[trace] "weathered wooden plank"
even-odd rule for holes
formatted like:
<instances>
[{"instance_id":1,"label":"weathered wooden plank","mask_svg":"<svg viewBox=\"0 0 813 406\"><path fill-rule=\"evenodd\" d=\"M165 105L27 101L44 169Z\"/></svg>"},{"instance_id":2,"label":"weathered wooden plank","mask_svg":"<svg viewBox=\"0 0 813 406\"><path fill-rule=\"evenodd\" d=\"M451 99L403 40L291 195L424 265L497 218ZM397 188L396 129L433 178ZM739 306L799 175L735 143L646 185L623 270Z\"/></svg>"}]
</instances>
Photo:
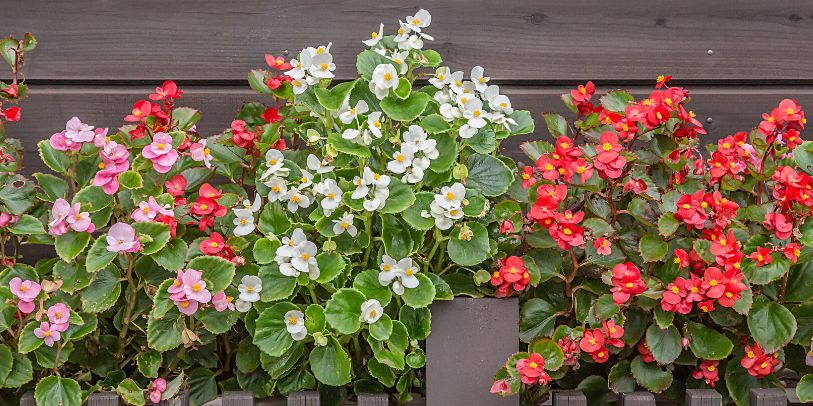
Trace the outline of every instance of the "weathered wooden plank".
<instances>
[{"instance_id":1,"label":"weathered wooden plank","mask_svg":"<svg viewBox=\"0 0 813 406\"><path fill-rule=\"evenodd\" d=\"M75 115L91 125L114 128L124 124L122 119L131 109L132 103L144 97L150 88L146 86L109 88L101 86L86 86L81 88L54 86L36 86L31 96L23 105L23 118L21 122L8 124L7 129L8 136L22 139L26 149L24 173L29 174L45 170L36 151L36 143L63 129L66 121ZM796 98L803 107L813 108L813 87L778 87L774 88L752 87L695 87L691 92L693 99L689 106L706 125L709 132L709 139L715 139L737 131L750 129L759 123L761 113L769 111L784 97ZM202 110L203 115L198 127L201 134L210 135L217 133L228 127L243 101L264 100L246 88L216 87L187 87L185 95L180 104ZM552 111L571 116L559 99L559 95L568 89L563 87L531 87L503 86L503 92L510 96L515 108L529 109L537 123L537 131L533 134L512 138L504 143L504 153L518 159L523 156L518 147L521 142L548 137L540 114L544 111ZM635 87L630 90L639 97L646 94L649 89ZM812 139L807 133L803 133L803 138ZM597 94L607 90L600 88Z\"/></svg>"},{"instance_id":2,"label":"weathered wooden plank","mask_svg":"<svg viewBox=\"0 0 813 406\"><path fill-rule=\"evenodd\" d=\"M582 0L535 0L473 1L439 0L422 5L434 14L429 32L437 39L433 44L453 68L468 69L476 64L486 66L486 72L496 79L542 81L599 79L651 79L664 72L685 79L712 80L813 80L813 2L802 0L684 0L626 0L622 2ZM383 21L388 33L394 33L396 21L416 11L417 3L363 0L327 0L288 2L253 0L226 3L216 0L113 2L86 0L63 2L4 0L3 32L35 32L40 40L39 48L30 55L26 75L34 79L134 80L183 79L206 80L240 80L248 70L263 65L263 54L332 42L339 78L354 74L355 56L364 46L361 42Z\"/></svg>"}]
</instances>

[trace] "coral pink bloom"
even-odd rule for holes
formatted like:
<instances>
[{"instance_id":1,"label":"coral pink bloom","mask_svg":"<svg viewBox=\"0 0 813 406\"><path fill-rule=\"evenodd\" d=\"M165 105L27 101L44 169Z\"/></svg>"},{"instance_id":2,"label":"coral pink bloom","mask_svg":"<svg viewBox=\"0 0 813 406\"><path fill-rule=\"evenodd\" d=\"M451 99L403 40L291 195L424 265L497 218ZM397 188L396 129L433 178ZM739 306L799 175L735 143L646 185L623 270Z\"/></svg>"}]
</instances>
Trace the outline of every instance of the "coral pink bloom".
<instances>
[{"instance_id":1,"label":"coral pink bloom","mask_svg":"<svg viewBox=\"0 0 813 406\"><path fill-rule=\"evenodd\" d=\"M793 224L788 222L784 214L769 212L765 216L765 220L762 224L770 231L774 231L775 236L781 240L785 240L791 236L793 229Z\"/></svg>"},{"instance_id":2,"label":"coral pink bloom","mask_svg":"<svg viewBox=\"0 0 813 406\"><path fill-rule=\"evenodd\" d=\"M95 227L91 221L90 216L88 212L81 212L80 206L79 202L72 205L68 214L65 218L66 223L70 226L70 228L77 232L91 232L95 231Z\"/></svg>"},{"instance_id":3,"label":"coral pink bloom","mask_svg":"<svg viewBox=\"0 0 813 406\"><path fill-rule=\"evenodd\" d=\"M72 117L66 124L64 136L71 141L81 143L93 141L95 134L93 128L95 127L82 123L78 117Z\"/></svg>"},{"instance_id":4,"label":"coral pink bloom","mask_svg":"<svg viewBox=\"0 0 813 406\"><path fill-rule=\"evenodd\" d=\"M183 91L179 90L175 82L171 80L168 80L163 83L161 87L155 87L155 93L149 95L149 98L154 101L158 101L166 99L170 99L168 100L179 98L183 95Z\"/></svg>"},{"instance_id":5,"label":"coral pink bloom","mask_svg":"<svg viewBox=\"0 0 813 406\"><path fill-rule=\"evenodd\" d=\"M211 235L209 239L201 241L199 249L205 254L210 255L214 255L220 252L226 247L226 243L224 238L220 234L215 232Z\"/></svg>"},{"instance_id":6,"label":"coral pink bloom","mask_svg":"<svg viewBox=\"0 0 813 406\"><path fill-rule=\"evenodd\" d=\"M60 340L61 336L60 331L58 330L47 322L42 322L39 327L34 329L34 335L39 338L44 340L45 345L51 348L56 341Z\"/></svg>"},{"instance_id":7,"label":"coral pink bloom","mask_svg":"<svg viewBox=\"0 0 813 406\"><path fill-rule=\"evenodd\" d=\"M57 303L48 308L47 313L48 318L50 323L53 328L63 333L67 329L69 325L70 311L67 306L63 303Z\"/></svg>"},{"instance_id":8,"label":"coral pink bloom","mask_svg":"<svg viewBox=\"0 0 813 406\"><path fill-rule=\"evenodd\" d=\"M168 205L162 206L158 203L154 197L150 196L146 202L144 201L140 202L138 208L132 213L131 218L136 221L147 222L153 221L158 215L174 216L174 212Z\"/></svg>"},{"instance_id":9,"label":"coral pink bloom","mask_svg":"<svg viewBox=\"0 0 813 406\"><path fill-rule=\"evenodd\" d=\"M588 81L585 85L578 85L576 89L571 90L570 94L574 102L584 102L589 101L595 91L595 87L592 81Z\"/></svg>"},{"instance_id":10,"label":"coral pink bloom","mask_svg":"<svg viewBox=\"0 0 813 406\"><path fill-rule=\"evenodd\" d=\"M580 348L584 351L590 353L596 352L604 346L605 338L602 332L598 329L591 330L593 331L587 330L585 331L583 336L579 343Z\"/></svg>"},{"instance_id":11,"label":"coral pink bloom","mask_svg":"<svg viewBox=\"0 0 813 406\"><path fill-rule=\"evenodd\" d=\"M39 283L31 280L27 280L23 281L20 277L15 277L10 280L9 285L11 292L20 300L28 302L34 301L41 291L41 287Z\"/></svg>"},{"instance_id":12,"label":"coral pink bloom","mask_svg":"<svg viewBox=\"0 0 813 406\"><path fill-rule=\"evenodd\" d=\"M521 381L526 384L531 384L538 383L543 385L549 382L550 378L544 370L545 360L539 353L531 353L528 358L518 360L516 367L521 377Z\"/></svg>"},{"instance_id":13,"label":"coral pink bloom","mask_svg":"<svg viewBox=\"0 0 813 406\"><path fill-rule=\"evenodd\" d=\"M213 157L211 154L210 149L206 147L207 140L202 138L199 142L191 144L190 148L190 152L191 158L195 161L200 162L202 161L207 168L211 168L211 161Z\"/></svg>"},{"instance_id":14,"label":"coral pink bloom","mask_svg":"<svg viewBox=\"0 0 813 406\"><path fill-rule=\"evenodd\" d=\"M126 116L124 120L128 122L137 122L142 120L151 114L152 110L152 104L148 101L144 100L140 100L134 104L131 114Z\"/></svg>"},{"instance_id":15,"label":"coral pink bloom","mask_svg":"<svg viewBox=\"0 0 813 406\"><path fill-rule=\"evenodd\" d=\"M601 238L596 239L593 244L598 254L606 256L611 254L611 242L603 237L599 237Z\"/></svg>"},{"instance_id":16,"label":"coral pink bloom","mask_svg":"<svg viewBox=\"0 0 813 406\"><path fill-rule=\"evenodd\" d=\"M235 305L232 297L226 295L224 291L218 291L212 298L212 303L214 307L217 312L222 312L227 309L231 310L235 310Z\"/></svg>"},{"instance_id":17,"label":"coral pink bloom","mask_svg":"<svg viewBox=\"0 0 813 406\"><path fill-rule=\"evenodd\" d=\"M182 279L183 291L187 298L202 303L207 303L212 299L212 295L206 288L206 282L202 280L202 272L192 269L188 269L181 278Z\"/></svg>"},{"instance_id":18,"label":"coral pink bloom","mask_svg":"<svg viewBox=\"0 0 813 406\"><path fill-rule=\"evenodd\" d=\"M137 252L141 245L136 236L135 230L128 224L119 222L113 225L109 230L106 238L107 244L108 242L107 250L111 252Z\"/></svg>"},{"instance_id":19,"label":"coral pink bloom","mask_svg":"<svg viewBox=\"0 0 813 406\"><path fill-rule=\"evenodd\" d=\"M490 393L494 394L507 395L511 393L510 387L505 379L501 379L494 382L490 390Z\"/></svg>"},{"instance_id":20,"label":"coral pink bloom","mask_svg":"<svg viewBox=\"0 0 813 406\"><path fill-rule=\"evenodd\" d=\"M183 175L179 174L174 176L169 180L165 182L165 186L168 193L174 197L182 196L184 192L187 185L187 180Z\"/></svg>"},{"instance_id":21,"label":"coral pink bloom","mask_svg":"<svg viewBox=\"0 0 813 406\"><path fill-rule=\"evenodd\" d=\"M71 140L66 137L66 131L61 131L63 132L55 133L50 137L49 142L50 146L56 150L63 151L77 151L81 149L82 143Z\"/></svg>"},{"instance_id":22,"label":"coral pink bloom","mask_svg":"<svg viewBox=\"0 0 813 406\"><path fill-rule=\"evenodd\" d=\"M149 395L150 401L156 404L160 402L163 394L166 390L167 386L167 381L163 378L157 378L150 383L149 390Z\"/></svg>"},{"instance_id":23,"label":"coral pink bloom","mask_svg":"<svg viewBox=\"0 0 813 406\"><path fill-rule=\"evenodd\" d=\"M157 132L153 138L153 142L147 146L142 151L142 155L153 163L153 167L157 172L162 173L168 172L179 158L178 152L173 147L173 141L171 135L161 132Z\"/></svg>"}]
</instances>

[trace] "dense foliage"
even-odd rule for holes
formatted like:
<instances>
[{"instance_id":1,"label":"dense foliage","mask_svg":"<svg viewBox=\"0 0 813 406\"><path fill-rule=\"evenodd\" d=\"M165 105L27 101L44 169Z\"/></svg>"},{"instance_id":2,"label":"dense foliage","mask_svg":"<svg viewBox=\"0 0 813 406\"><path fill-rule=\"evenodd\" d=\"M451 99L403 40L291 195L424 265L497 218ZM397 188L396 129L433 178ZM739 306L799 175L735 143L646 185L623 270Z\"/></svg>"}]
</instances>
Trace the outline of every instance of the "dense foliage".
<instances>
[{"instance_id":1,"label":"dense foliage","mask_svg":"<svg viewBox=\"0 0 813 406\"><path fill-rule=\"evenodd\" d=\"M701 153L699 137L707 132L686 105L690 99L686 89L668 86L669 77L659 77L655 90L640 102L622 90L594 97L595 87L590 82L561 97L577 118L572 124L559 114L542 114L554 141L529 142L522 147L535 164L521 169L522 193L511 193L514 200L524 205L527 232L523 234L526 261L536 261L542 271L541 284L524 294L519 332L528 349L511 357L495 378L492 393L515 394L525 383L529 398L541 396L550 385L584 390L592 404L605 403L608 388L617 393L643 388L682 401L684 388L715 388L738 405L748 404L749 389L796 383L800 399L813 400L813 356L811 352L813 301L813 268L810 264L813 242L813 224L808 220L812 206L813 143L800 139L806 122L803 110L792 100L783 100L751 131L725 136ZM493 283L501 283L498 273Z\"/></svg>"}]
</instances>

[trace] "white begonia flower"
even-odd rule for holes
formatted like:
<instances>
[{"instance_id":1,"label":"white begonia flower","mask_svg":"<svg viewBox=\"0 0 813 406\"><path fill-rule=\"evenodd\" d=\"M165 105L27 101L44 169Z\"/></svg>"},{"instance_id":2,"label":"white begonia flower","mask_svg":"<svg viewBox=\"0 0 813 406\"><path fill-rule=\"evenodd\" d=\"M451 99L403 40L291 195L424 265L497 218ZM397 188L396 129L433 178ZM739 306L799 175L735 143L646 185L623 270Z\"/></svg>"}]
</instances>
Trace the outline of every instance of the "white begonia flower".
<instances>
[{"instance_id":1,"label":"white begonia flower","mask_svg":"<svg viewBox=\"0 0 813 406\"><path fill-rule=\"evenodd\" d=\"M433 139L430 139L424 129L418 125L411 125L403 135L404 145L408 145L416 151L420 151L426 154L431 159L435 159L438 155L434 152L437 152L436 145L437 147L437 141Z\"/></svg>"},{"instance_id":2,"label":"white begonia flower","mask_svg":"<svg viewBox=\"0 0 813 406\"><path fill-rule=\"evenodd\" d=\"M371 34L371 38L367 40L362 41L364 44L370 47L374 46L379 43L379 42L383 36L383 32L384 24L380 22L380 26L378 32L373 31Z\"/></svg>"},{"instance_id":3,"label":"white begonia flower","mask_svg":"<svg viewBox=\"0 0 813 406\"><path fill-rule=\"evenodd\" d=\"M464 93L464 84L463 80L464 74L462 71L456 71L450 75L449 84L451 91L457 94L461 94Z\"/></svg>"},{"instance_id":4,"label":"white begonia flower","mask_svg":"<svg viewBox=\"0 0 813 406\"><path fill-rule=\"evenodd\" d=\"M507 96L503 95L498 95L488 100L489 106L492 110L498 111L509 115L513 113L513 109L510 100ZM497 121L496 119L491 121Z\"/></svg>"},{"instance_id":5,"label":"white begonia flower","mask_svg":"<svg viewBox=\"0 0 813 406\"><path fill-rule=\"evenodd\" d=\"M369 185L373 185L377 187L388 187L390 182L390 177L386 175L382 175L374 172L368 167L364 167L363 176L365 183Z\"/></svg>"},{"instance_id":6,"label":"white begonia flower","mask_svg":"<svg viewBox=\"0 0 813 406\"><path fill-rule=\"evenodd\" d=\"M406 42L412 33L412 29L406 24L403 21L399 20L399 27L393 40L396 44Z\"/></svg>"},{"instance_id":7,"label":"white begonia flower","mask_svg":"<svg viewBox=\"0 0 813 406\"><path fill-rule=\"evenodd\" d=\"M247 235L253 232L255 228L254 221L255 220L253 214L250 210L242 209L235 209L234 211L236 215L235 220L234 218L233 223L236 227L234 231L234 235L239 237Z\"/></svg>"},{"instance_id":8,"label":"white begonia flower","mask_svg":"<svg viewBox=\"0 0 813 406\"><path fill-rule=\"evenodd\" d=\"M462 208L456 207L446 209L440 206L437 202L434 201L430 203L430 211L429 215L434 218L436 227L441 230L446 230L452 227L454 221L463 217L463 212Z\"/></svg>"},{"instance_id":9,"label":"white begonia flower","mask_svg":"<svg viewBox=\"0 0 813 406\"><path fill-rule=\"evenodd\" d=\"M289 63L290 63L293 68L283 73L293 79L301 79L305 77L307 70L311 67L312 61L312 57L310 53L304 50L299 53L298 59L291 59Z\"/></svg>"},{"instance_id":10,"label":"white begonia flower","mask_svg":"<svg viewBox=\"0 0 813 406\"><path fill-rule=\"evenodd\" d=\"M400 150L395 153L392 160L388 162L387 166L387 170L397 174L402 174L411 166L414 155L413 148L406 144L402 144Z\"/></svg>"},{"instance_id":11,"label":"white begonia flower","mask_svg":"<svg viewBox=\"0 0 813 406\"><path fill-rule=\"evenodd\" d=\"M284 195L282 199L288 201L287 206L288 211L294 213L300 208L306 208L310 206L311 202L310 198L305 194L300 193L299 189L291 189Z\"/></svg>"},{"instance_id":12,"label":"white begonia flower","mask_svg":"<svg viewBox=\"0 0 813 406\"><path fill-rule=\"evenodd\" d=\"M395 52L388 58L397 64L398 64L399 68L399 73L402 75L407 73L408 67L405 61L409 54L408 50L401 52Z\"/></svg>"},{"instance_id":13,"label":"white begonia flower","mask_svg":"<svg viewBox=\"0 0 813 406\"><path fill-rule=\"evenodd\" d=\"M328 52L322 52L313 57L311 66L307 72L315 78L324 79L334 77L333 71L335 70L336 66L333 62L333 56Z\"/></svg>"},{"instance_id":14,"label":"white begonia flower","mask_svg":"<svg viewBox=\"0 0 813 406\"><path fill-rule=\"evenodd\" d=\"M292 233L290 237L284 236L281 240L281 246L277 248L276 253L277 256L291 258L296 257L299 247L308 242L307 238L304 232L301 228L297 228Z\"/></svg>"},{"instance_id":15,"label":"white begonia flower","mask_svg":"<svg viewBox=\"0 0 813 406\"><path fill-rule=\"evenodd\" d=\"M379 65L373 70L372 79L369 85L371 92L373 92L379 100L383 100L389 93L389 90L397 88L399 82L399 78L395 67L388 63Z\"/></svg>"},{"instance_id":16,"label":"white begonia flower","mask_svg":"<svg viewBox=\"0 0 813 406\"><path fill-rule=\"evenodd\" d=\"M353 180L353 184L356 185L356 188L351 195L351 199L359 199L366 196L369 192L369 188L362 177L355 176Z\"/></svg>"},{"instance_id":17,"label":"white begonia flower","mask_svg":"<svg viewBox=\"0 0 813 406\"><path fill-rule=\"evenodd\" d=\"M264 184L269 187L268 198L269 202L275 202L283 199L283 197L288 193L287 186L287 182L283 179L278 177L274 177L264 182Z\"/></svg>"},{"instance_id":18,"label":"white begonia flower","mask_svg":"<svg viewBox=\"0 0 813 406\"><path fill-rule=\"evenodd\" d=\"M307 47L306 50L312 55L310 56L314 56L325 53L329 53L332 45L332 41L325 46L326 45L324 45L316 47Z\"/></svg>"},{"instance_id":19,"label":"white begonia flower","mask_svg":"<svg viewBox=\"0 0 813 406\"><path fill-rule=\"evenodd\" d=\"M277 248L276 253L275 260L279 265L280 271L284 276L298 277L300 273L307 273L310 279L313 280L319 278L320 272L316 258L317 249L316 244L307 240L305 235L301 228L297 228L293 232L290 238L283 237L281 246Z\"/></svg>"},{"instance_id":20,"label":"white begonia flower","mask_svg":"<svg viewBox=\"0 0 813 406\"><path fill-rule=\"evenodd\" d=\"M471 79L474 84L477 91L482 92L488 87L488 83L491 78L484 76L484 69L480 66L474 66L471 71Z\"/></svg>"},{"instance_id":21,"label":"white begonia flower","mask_svg":"<svg viewBox=\"0 0 813 406\"><path fill-rule=\"evenodd\" d=\"M382 286L386 286L390 284L397 276L395 270L398 263L393 258L385 254L386 255L382 255L382 263L380 264L380 268L381 272L379 272L378 277L378 281Z\"/></svg>"},{"instance_id":22,"label":"white begonia flower","mask_svg":"<svg viewBox=\"0 0 813 406\"><path fill-rule=\"evenodd\" d=\"M412 167L408 170L406 174L402 179L403 182L414 184L422 181L426 170L430 165L430 159L426 157L422 157L413 159L412 163Z\"/></svg>"},{"instance_id":23,"label":"white begonia flower","mask_svg":"<svg viewBox=\"0 0 813 406\"><path fill-rule=\"evenodd\" d=\"M452 102L452 95L456 95L448 89L441 89L433 94L433 99L439 104L446 104Z\"/></svg>"},{"instance_id":24,"label":"white begonia flower","mask_svg":"<svg viewBox=\"0 0 813 406\"><path fill-rule=\"evenodd\" d=\"M472 138L473 136L477 134L478 130L477 128L474 128L467 124L463 124L459 129L458 132L461 138L466 139Z\"/></svg>"},{"instance_id":25,"label":"white begonia flower","mask_svg":"<svg viewBox=\"0 0 813 406\"><path fill-rule=\"evenodd\" d=\"M334 210L336 210L341 204L343 192L334 179L327 179L318 184L316 188L316 192L324 196L320 204L323 209L326 216L330 216Z\"/></svg>"},{"instance_id":26,"label":"white begonia flower","mask_svg":"<svg viewBox=\"0 0 813 406\"><path fill-rule=\"evenodd\" d=\"M392 285L393 292L399 295L403 295L405 287L411 289L419 286L419 281L415 275L418 271L414 264L412 259L408 257L397 261L387 255L383 255L380 267L381 271L378 276L379 283L383 286Z\"/></svg>"},{"instance_id":27,"label":"white begonia flower","mask_svg":"<svg viewBox=\"0 0 813 406\"><path fill-rule=\"evenodd\" d=\"M246 275L241 278L241 283L238 287L240 300L251 303L256 302L260 300L260 293L262 289L262 282L259 277L252 275Z\"/></svg>"},{"instance_id":28,"label":"white begonia flower","mask_svg":"<svg viewBox=\"0 0 813 406\"><path fill-rule=\"evenodd\" d=\"M353 223L354 219L354 215L351 213L346 213L338 219L333 220L334 225L333 227L333 231L337 236L343 234L341 233L347 232L351 237L355 237L358 231L356 227Z\"/></svg>"},{"instance_id":29,"label":"white begonia flower","mask_svg":"<svg viewBox=\"0 0 813 406\"><path fill-rule=\"evenodd\" d=\"M387 198L389 197L389 189L383 188L385 189L377 188L374 193L371 199L364 200L363 205L364 209L371 212L374 211L379 210L385 206Z\"/></svg>"},{"instance_id":30,"label":"white begonia flower","mask_svg":"<svg viewBox=\"0 0 813 406\"><path fill-rule=\"evenodd\" d=\"M334 168L333 166L329 166L325 160L320 160L317 156L313 154L309 154L307 158L307 168L319 174L322 174L332 172Z\"/></svg>"},{"instance_id":31,"label":"white begonia flower","mask_svg":"<svg viewBox=\"0 0 813 406\"><path fill-rule=\"evenodd\" d=\"M265 159L267 167L260 179L265 180L275 176L280 177L284 177L288 175L290 171L288 168L284 167L284 155L279 150L273 149L269 149L265 155Z\"/></svg>"},{"instance_id":32,"label":"white begonia flower","mask_svg":"<svg viewBox=\"0 0 813 406\"><path fill-rule=\"evenodd\" d=\"M313 175L310 173L304 170L300 170L301 174L301 175L299 179L299 184L297 188L300 190L303 190L311 186L313 182Z\"/></svg>"},{"instance_id":33,"label":"white begonia flower","mask_svg":"<svg viewBox=\"0 0 813 406\"><path fill-rule=\"evenodd\" d=\"M368 128L369 130L375 138L382 138L382 120L383 122L382 112L373 112L368 115L367 120Z\"/></svg>"},{"instance_id":34,"label":"white begonia flower","mask_svg":"<svg viewBox=\"0 0 813 406\"><path fill-rule=\"evenodd\" d=\"M377 322L384 313L383 307L378 300L374 299L369 299L362 303L361 310L360 321L370 324Z\"/></svg>"},{"instance_id":35,"label":"white begonia flower","mask_svg":"<svg viewBox=\"0 0 813 406\"><path fill-rule=\"evenodd\" d=\"M430 84L431 84L438 89L442 89L449 83L450 79L450 69L447 67L439 67L436 71L435 75L429 79Z\"/></svg>"},{"instance_id":36,"label":"white begonia flower","mask_svg":"<svg viewBox=\"0 0 813 406\"><path fill-rule=\"evenodd\" d=\"M342 134L342 138L348 140L358 143L361 141L360 134L361 136L361 132L357 129L351 128L349 128L344 130Z\"/></svg>"},{"instance_id":37,"label":"white begonia flower","mask_svg":"<svg viewBox=\"0 0 813 406\"><path fill-rule=\"evenodd\" d=\"M368 104L363 100L359 100L354 107L349 107L345 110L340 113L339 116L340 121L344 124L349 124L357 119L358 115L364 114L369 111Z\"/></svg>"},{"instance_id":38,"label":"white begonia flower","mask_svg":"<svg viewBox=\"0 0 813 406\"><path fill-rule=\"evenodd\" d=\"M291 82L293 94L298 95L304 93L307 89L309 85L306 80L302 79L293 79Z\"/></svg>"},{"instance_id":39,"label":"white begonia flower","mask_svg":"<svg viewBox=\"0 0 813 406\"><path fill-rule=\"evenodd\" d=\"M303 312L296 310L290 310L283 316L287 331L295 341L302 341L307 335L307 329L304 324L305 318Z\"/></svg>"},{"instance_id":40,"label":"white begonia flower","mask_svg":"<svg viewBox=\"0 0 813 406\"><path fill-rule=\"evenodd\" d=\"M457 182L450 186L443 186L439 194L435 194L434 201L441 207L445 209L458 208L462 207L466 192L465 188L461 183Z\"/></svg>"},{"instance_id":41,"label":"white begonia flower","mask_svg":"<svg viewBox=\"0 0 813 406\"><path fill-rule=\"evenodd\" d=\"M235 212L238 210L244 210L242 209L248 210L253 213L255 213L260 210L262 203L262 198L259 194L255 193L255 197L253 202L248 199L244 199L242 203L242 208L234 208Z\"/></svg>"},{"instance_id":42,"label":"white begonia flower","mask_svg":"<svg viewBox=\"0 0 813 406\"><path fill-rule=\"evenodd\" d=\"M431 23L431 15L428 11L424 9L420 9L414 16L407 16L405 23L411 30L420 33L422 29L428 27Z\"/></svg>"},{"instance_id":43,"label":"white begonia flower","mask_svg":"<svg viewBox=\"0 0 813 406\"><path fill-rule=\"evenodd\" d=\"M405 288L411 289L415 288L419 286L419 281L415 275L418 271L418 269L414 264L412 258L404 258L399 261L396 270L396 272L401 283Z\"/></svg>"},{"instance_id":44,"label":"white begonia flower","mask_svg":"<svg viewBox=\"0 0 813 406\"><path fill-rule=\"evenodd\" d=\"M463 112L463 117L469 120L467 123L470 127L478 129L484 127L487 123L484 118L487 113L482 109L482 101L477 98L473 98L466 106Z\"/></svg>"},{"instance_id":45,"label":"white begonia flower","mask_svg":"<svg viewBox=\"0 0 813 406\"><path fill-rule=\"evenodd\" d=\"M439 109L440 113L447 122L454 121L455 119L462 118L462 113L460 109L456 106L447 103L441 105Z\"/></svg>"},{"instance_id":46,"label":"white begonia flower","mask_svg":"<svg viewBox=\"0 0 813 406\"><path fill-rule=\"evenodd\" d=\"M245 313L251 310L252 306L252 302L247 302L236 298L235 303L235 308L238 312Z\"/></svg>"}]
</instances>

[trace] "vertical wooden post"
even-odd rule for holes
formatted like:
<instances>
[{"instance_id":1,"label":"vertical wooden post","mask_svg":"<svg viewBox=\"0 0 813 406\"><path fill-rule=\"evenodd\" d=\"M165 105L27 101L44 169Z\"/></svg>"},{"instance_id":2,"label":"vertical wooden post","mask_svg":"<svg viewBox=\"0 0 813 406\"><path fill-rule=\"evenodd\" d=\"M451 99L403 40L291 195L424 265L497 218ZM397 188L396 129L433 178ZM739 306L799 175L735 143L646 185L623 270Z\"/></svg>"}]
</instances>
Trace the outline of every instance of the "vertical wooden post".
<instances>
[{"instance_id":1,"label":"vertical wooden post","mask_svg":"<svg viewBox=\"0 0 813 406\"><path fill-rule=\"evenodd\" d=\"M722 395L714 389L686 389L685 406L722 406Z\"/></svg>"},{"instance_id":2,"label":"vertical wooden post","mask_svg":"<svg viewBox=\"0 0 813 406\"><path fill-rule=\"evenodd\" d=\"M222 396L222 406L254 406L254 397L251 392L229 391L225 391Z\"/></svg>"},{"instance_id":3,"label":"vertical wooden post","mask_svg":"<svg viewBox=\"0 0 813 406\"><path fill-rule=\"evenodd\" d=\"M551 397L552 406L586 406L587 402L586 397L583 392L576 390L568 390L558 391L558 390L551 393Z\"/></svg>"},{"instance_id":4,"label":"vertical wooden post","mask_svg":"<svg viewBox=\"0 0 813 406\"><path fill-rule=\"evenodd\" d=\"M428 405L505 406L519 406L519 396L501 397L490 393L494 375L505 363L509 356L518 351L519 312L517 299L469 298L458 297L451 301L439 301L431 305L432 319L432 331L426 341L426 396Z\"/></svg>"},{"instance_id":5,"label":"vertical wooden post","mask_svg":"<svg viewBox=\"0 0 813 406\"><path fill-rule=\"evenodd\" d=\"M751 389L749 399L749 404L752 406L787 406L787 397L785 392L783 389L775 388L761 388L759 389Z\"/></svg>"},{"instance_id":6,"label":"vertical wooden post","mask_svg":"<svg viewBox=\"0 0 813 406\"><path fill-rule=\"evenodd\" d=\"M375 394L369 393L362 393L358 395L357 406L388 406L389 398L388 394L384 393L379 393Z\"/></svg>"},{"instance_id":7,"label":"vertical wooden post","mask_svg":"<svg viewBox=\"0 0 813 406\"><path fill-rule=\"evenodd\" d=\"M287 406L320 406L320 400L319 393L315 391L303 391L301 392L294 392L289 394L287 401Z\"/></svg>"},{"instance_id":8,"label":"vertical wooden post","mask_svg":"<svg viewBox=\"0 0 813 406\"><path fill-rule=\"evenodd\" d=\"M653 394L648 392L629 392L621 394L621 406L655 406L655 399Z\"/></svg>"},{"instance_id":9,"label":"vertical wooden post","mask_svg":"<svg viewBox=\"0 0 813 406\"><path fill-rule=\"evenodd\" d=\"M170 399L159 402L157 406L189 406L189 391L185 391L179 393L174 397Z\"/></svg>"},{"instance_id":10,"label":"vertical wooden post","mask_svg":"<svg viewBox=\"0 0 813 406\"><path fill-rule=\"evenodd\" d=\"M87 401L87 406L119 406L121 402L119 395L115 392L109 391L103 392L98 392L90 394Z\"/></svg>"},{"instance_id":11,"label":"vertical wooden post","mask_svg":"<svg viewBox=\"0 0 813 406\"><path fill-rule=\"evenodd\" d=\"M20 406L36 406L36 404L33 392L27 392L21 397L20 402Z\"/></svg>"}]
</instances>

